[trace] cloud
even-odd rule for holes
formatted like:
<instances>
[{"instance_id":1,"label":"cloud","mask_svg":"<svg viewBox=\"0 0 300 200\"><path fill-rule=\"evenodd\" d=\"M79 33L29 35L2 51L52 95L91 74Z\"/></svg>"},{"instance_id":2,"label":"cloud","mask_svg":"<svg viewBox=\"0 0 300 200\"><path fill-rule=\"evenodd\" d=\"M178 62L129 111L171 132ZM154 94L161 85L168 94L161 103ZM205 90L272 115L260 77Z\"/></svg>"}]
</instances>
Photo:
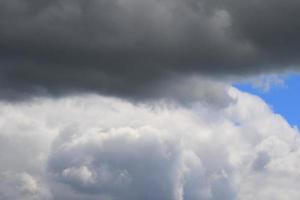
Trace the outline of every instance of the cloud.
<instances>
[{"instance_id":1,"label":"cloud","mask_svg":"<svg viewBox=\"0 0 300 200\"><path fill-rule=\"evenodd\" d=\"M0 39L1 54L0 71L1 97L5 99L22 98L27 98L33 95L63 95L75 92L98 92L104 94L135 98L145 97L156 87L159 82L191 74L228 77L239 75L255 74L271 71L285 71L291 69L298 69L299 36L298 19L299 2L279 0L252 1L228 0L223 1L209 0L127 0L123 1L113 0L63 0L59 1L15 0L2 0L0 4L0 26L1 30Z\"/></svg>"},{"instance_id":2,"label":"cloud","mask_svg":"<svg viewBox=\"0 0 300 200\"><path fill-rule=\"evenodd\" d=\"M270 200L299 199L299 170L300 140L298 130L290 126L281 116L276 114L258 97L239 91L232 87L214 90L214 96L228 95L231 101L219 107L211 100L211 104L203 98L193 99L187 104L167 103L163 101L151 106L147 104L134 104L124 100L96 95L72 96L57 99L41 98L21 103L0 103L0 164L0 199L25 199L96 200L126 199L191 200L202 199L213 200L256 199Z\"/></svg>"},{"instance_id":3,"label":"cloud","mask_svg":"<svg viewBox=\"0 0 300 200\"><path fill-rule=\"evenodd\" d=\"M273 74L269 74L267 75L261 75L253 77L247 80L241 81L244 83L249 84L253 87L252 88L256 89L261 92L266 93L270 91L275 88L286 88L287 86L285 82L288 76L286 74L284 75Z\"/></svg>"},{"instance_id":4,"label":"cloud","mask_svg":"<svg viewBox=\"0 0 300 200\"><path fill-rule=\"evenodd\" d=\"M1 171L0 175L1 179L0 186L0 192L1 190L0 198L4 200L17 200L21 198L25 200L35 200L44 199L48 200L52 199L51 193L49 192L47 188L42 187L35 177L32 176L24 172L22 173L18 173L10 171Z\"/></svg>"}]
</instances>

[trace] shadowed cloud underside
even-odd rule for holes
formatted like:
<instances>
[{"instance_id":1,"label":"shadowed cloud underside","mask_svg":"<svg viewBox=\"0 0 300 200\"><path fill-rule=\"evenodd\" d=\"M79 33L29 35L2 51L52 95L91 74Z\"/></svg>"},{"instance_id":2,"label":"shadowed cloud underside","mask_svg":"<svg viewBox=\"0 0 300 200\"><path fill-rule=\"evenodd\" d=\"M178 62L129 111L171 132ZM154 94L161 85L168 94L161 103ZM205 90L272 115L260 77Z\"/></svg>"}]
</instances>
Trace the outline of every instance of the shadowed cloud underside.
<instances>
[{"instance_id":1,"label":"shadowed cloud underside","mask_svg":"<svg viewBox=\"0 0 300 200\"><path fill-rule=\"evenodd\" d=\"M200 75L219 77L234 76L242 76L272 71L298 70L299 60L299 22L298 24L300 3L292 0L266 0L262 1L230 0L115 0L1 0L0 5L0 73L0 89L2 98L26 98L36 94L41 95L45 94L58 95L76 92L97 92L105 94L134 98L147 98L147 94L152 93L160 83L175 77L184 77L192 73Z\"/></svg>"}]
</instances>

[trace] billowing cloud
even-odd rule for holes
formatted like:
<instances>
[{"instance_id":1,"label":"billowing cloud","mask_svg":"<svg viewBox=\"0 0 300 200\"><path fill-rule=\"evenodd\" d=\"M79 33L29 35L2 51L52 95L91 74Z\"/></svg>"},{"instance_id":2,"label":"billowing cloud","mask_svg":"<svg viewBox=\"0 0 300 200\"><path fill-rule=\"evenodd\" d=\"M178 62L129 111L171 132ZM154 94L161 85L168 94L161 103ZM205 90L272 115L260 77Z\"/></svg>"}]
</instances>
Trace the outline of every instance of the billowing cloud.
<instances>
[{"instance_id":1,"label":"billowing cloud","mask_svg":"<svg viewBox=\"0 0 300 200\"><path fill-rule=\"evenodd\" d=\"M290 0L266 0L262 1L228 0L223 1L211 0L64 0L56 1L34 0L2 0L0 4L0 55L0 88L2 98L16 98L27 97L33 94L64 94L76 91L95 91L104 94L131 97L145 97L161 82L173 77L184 76L193 73L205 75L226 76L252 74L271 71L298 69L299 35L298 21L300 3Z\"/></svg>"},{"instance_id":2,"label":"billowing cloud","mask_svg":"<svg viewBox=\"0 0 300 200\"><path fill-rule=\"evenodd\" d=\"M300 140L298 130L290 126L281 116L276 114L259 98L239 91L229 86L218 90L212 90L216 97L227 95L228 102L221 105L215 102L205 100L206 95L193 98L187 103L163 101L155 104L133 104L127 101L95 95L83 96L70 96L54 100L42 98L23 103L11 104L1 102L0 107L0 178L0 199L15 199L100 200L122 199L127 200L153 199L162 200L233 200L237 199L250 200L297 200L299 195Z\"/></svg>"}]
</instances>

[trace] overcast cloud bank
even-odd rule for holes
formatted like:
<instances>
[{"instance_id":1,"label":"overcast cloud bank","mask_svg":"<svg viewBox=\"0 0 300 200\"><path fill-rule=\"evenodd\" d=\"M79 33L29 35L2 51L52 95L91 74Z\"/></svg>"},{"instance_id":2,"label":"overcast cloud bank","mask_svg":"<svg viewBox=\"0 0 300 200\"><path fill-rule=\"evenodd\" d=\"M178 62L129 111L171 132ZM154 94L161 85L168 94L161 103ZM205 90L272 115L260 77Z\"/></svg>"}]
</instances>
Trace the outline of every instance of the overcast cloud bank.
<instances>
[{"instance_id":1,"label":"overcast cloud bank","mask_svg":"<svg viewBox=\"0 0 300 200\"><path fill-rule=\"evenodd\" d=\"M292 0L256 0L250 1L240 0L85 0L1 0L0 5L0 72L0 85L1 97L5 99L12 99L27 98L33 95L64 95L70 93L91 91L111 95L135 98L141 98L150 93L152 88L161 81L167 81L173 77L184 77L192 73L213 77L229 77L236 76L243 77L247 75L299 69L299 15L300 2Z\"/></svg>"}]
</instances>

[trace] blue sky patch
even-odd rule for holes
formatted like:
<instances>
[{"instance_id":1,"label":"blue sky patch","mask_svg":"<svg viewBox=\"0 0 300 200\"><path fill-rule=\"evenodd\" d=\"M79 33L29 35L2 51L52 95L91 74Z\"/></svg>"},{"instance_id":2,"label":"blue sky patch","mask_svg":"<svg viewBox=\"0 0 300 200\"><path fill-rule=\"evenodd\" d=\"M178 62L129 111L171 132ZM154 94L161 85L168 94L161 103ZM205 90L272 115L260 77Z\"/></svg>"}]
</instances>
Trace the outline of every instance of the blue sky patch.
<instances>
[{"instance_id":1,"label":"blue sky patch","mask_svg":"<svg viewBox=\"0 0 300 200\"><path fill-rule=\"evenodd\" d=\"M295 125L300 128L300 105L299 107L300 99L300 74L291 74L282 77L278 77L275 75L261 77L261 78L245 82L234 84L234 86L243 91L251 93L259 96L267 102L273 110L275 112L282 115L291 125Z\"/></svg>"}]
</instances>

